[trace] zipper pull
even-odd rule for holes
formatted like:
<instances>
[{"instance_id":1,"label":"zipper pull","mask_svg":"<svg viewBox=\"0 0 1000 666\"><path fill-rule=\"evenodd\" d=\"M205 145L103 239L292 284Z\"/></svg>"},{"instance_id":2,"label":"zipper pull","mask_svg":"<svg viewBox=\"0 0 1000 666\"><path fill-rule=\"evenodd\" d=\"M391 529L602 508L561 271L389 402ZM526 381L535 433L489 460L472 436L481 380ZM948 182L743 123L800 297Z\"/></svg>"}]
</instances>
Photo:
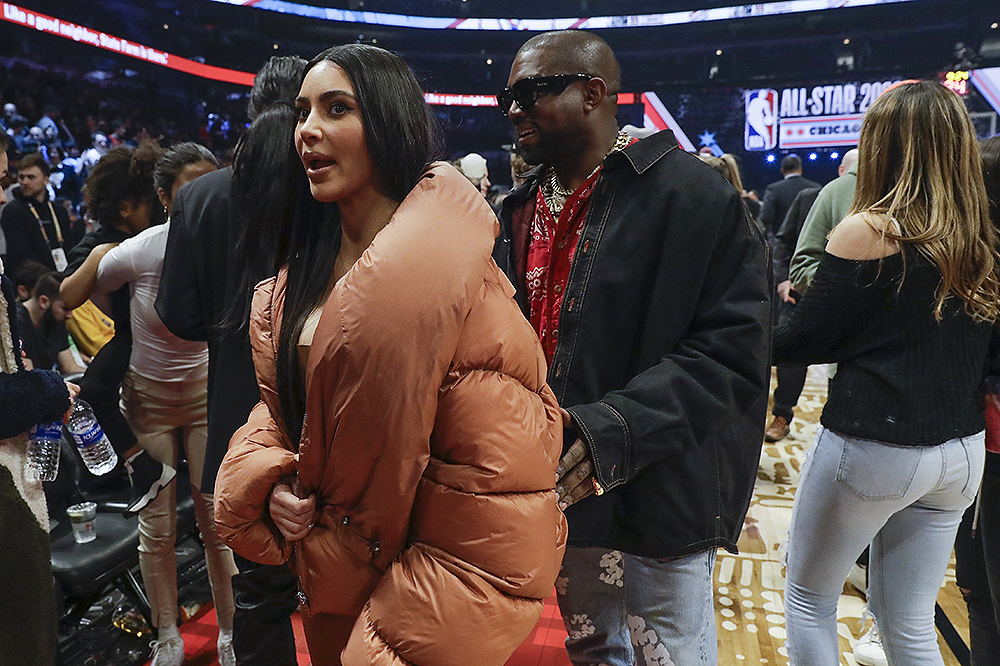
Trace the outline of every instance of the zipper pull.
<instances>
[{"instance_id":1,"label":"zipper pull","mask_svg":"<svg viewBox=\"0 0 1000 666\"><path fill-rule=\"evenodd\" d=\"M306 594L303 590L299 589L296 594L298 600L300 604L306 611L310 618L312 615L309 609L309 602L308 598Z\"/></svg>"}]
</instances>

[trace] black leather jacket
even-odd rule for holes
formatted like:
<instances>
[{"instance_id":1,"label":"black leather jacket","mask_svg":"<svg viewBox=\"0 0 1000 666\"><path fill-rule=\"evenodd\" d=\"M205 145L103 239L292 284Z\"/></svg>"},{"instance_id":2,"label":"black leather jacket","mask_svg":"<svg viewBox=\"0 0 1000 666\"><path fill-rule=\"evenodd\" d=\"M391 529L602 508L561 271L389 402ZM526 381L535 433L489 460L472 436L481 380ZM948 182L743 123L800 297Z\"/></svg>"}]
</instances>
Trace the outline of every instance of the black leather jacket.
<instances>
[{"instance_id":1,"label":"black leather jacket","mask_svg":"<svg viewBox=\"0 0 1000 666\"><path fill-rule=\"evenodd\" d=\"M761 450L770 373L770 323L772 280L767 246L757 227L746 217L739 195L717 172L678 148L672 133L665 130L608 157L596 186L574 259L560 314L558 345L547 377L561 405L568 409L594 460L597 479L607 491L602 497L588 497L567 510L570 546L613 548L644 557L666 558L683 556L718 546L734 552L750 501ZM495 258L514 283L522 310L525 305L525 258L538 179L536 175L504 201Z\"/></svg>"}]
</instances>

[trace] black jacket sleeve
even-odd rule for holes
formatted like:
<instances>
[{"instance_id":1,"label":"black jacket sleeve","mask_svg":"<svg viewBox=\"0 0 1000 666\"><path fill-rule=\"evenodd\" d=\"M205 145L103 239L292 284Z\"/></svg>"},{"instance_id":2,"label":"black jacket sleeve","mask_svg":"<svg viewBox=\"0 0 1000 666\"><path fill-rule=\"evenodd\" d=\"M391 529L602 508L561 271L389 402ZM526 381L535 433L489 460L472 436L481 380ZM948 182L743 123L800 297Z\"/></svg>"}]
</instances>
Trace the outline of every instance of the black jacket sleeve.
<instances>
[{"instance_id":1,"label":"black jacket sleeve","mask_svg":"<svg viewBox=\"0 0 1000 666\"><path fill-rule=\"evenodd\" d=\"M793 201L775 236L775 241L773 245L773 262L775 283L779 284L788 280L790 259L795 247L801 224L808 210L802 211L805 206L801 192Z\"/></svg>"},{"instance_id":2,"label":"black jacket sleeve","mask_svg":"<svg viewBox=\"0 0 1000 666\"><path fill-rule=\"evenodd\" d=\"M777 227L775 199L776 199L776 192L773 183L765 188L764 196L761 203L759 220L765 231L768 236L772 235Z\"/></svg>"},{"instance_id":3,"label":"black jacket sleeve","mask_svg":"<svg viewBox=\"0 0 1000 666\"><path fill-rule=\"evenodd\" d=\"M9 438L27 431L36 424L61 421L63 415L69 408L69 391L58 372L44 370L34 370L0 375L0 439Z\"/></svg>"},{"instance_id":4,"label":"black jacket sleeve","mask_svg":"<svg viewBox=\"0 0 1000 666\"><path fill-rule=\"evenodd\" d=\"M24 371L18 358L19 371L10 374L0 373L0 440L24 433L36 424L61 420L62 416L69 408L69 392L60 375L56 372L40 370ZM18 328L13 291L10 281L2 277L2 289L11 329L13 349L18 350Z\"/></svg>"},{"instance_id":5,"label":"black jacket sleeve","mask_svg":"<svg viewBox=\"0 0 1000 666\"><path fill-rule=\"evenodd\" d=\"M37 224L23 206L12 205L8 204L4 208L0 221L7 244L7 252L5 264L5 268L8 274L15 270L27 259L33 256L30 238L25 224L27 220L33 224Z\"/></svg>"},{"instance_id":6,"label":"black jacket sleeve","mask_svg":"<svg viewBox=\"0 0 1000 666\"><path fill-rule=\"evenodd\" d=\"M881 286L887 278L880 273L878 261L860 262L825 253L807 292L798 303L790 319L774 333L774 365L793 366L844 362L843 344L857 329L857 321L878 306Z\"/></svg>"},{"instance_id":7,"label":"black jacket sleeve","mask_svg":"<svg viewBox=\"0 0 1000 666\"><path fill-rule=\"evenodd\" d=\"M173 334L182 339L194 341L208 341L208 325L202 295L197 276L195 252L199 249L188 233L189 222L186 213L186 189L181 189L173 206L160 283L155 308L162 321Z\"/></svg>"}]
</instances>

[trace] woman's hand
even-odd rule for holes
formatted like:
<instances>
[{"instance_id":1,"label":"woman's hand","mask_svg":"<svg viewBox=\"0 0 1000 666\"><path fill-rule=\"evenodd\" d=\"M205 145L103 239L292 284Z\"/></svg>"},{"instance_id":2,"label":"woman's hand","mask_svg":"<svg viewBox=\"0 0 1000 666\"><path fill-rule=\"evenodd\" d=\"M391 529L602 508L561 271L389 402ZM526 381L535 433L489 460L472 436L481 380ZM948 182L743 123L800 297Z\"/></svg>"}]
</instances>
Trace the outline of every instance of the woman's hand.
<instances>
[{"instance_id":1,"label":"woman's hand","mask_svg":"<svg viewBox=\"0 0 1000 666\"><path fill-rule=\"evenodd\" d=\"M63 423L67 424L72 414L76 398L80 391L80 387L73 383L64 380L68 391L69 392L70 406L66 413L63 416Z\"/></svg>"},{"instance_id":2,"label":"woman's hand","mask_svg":"<svg viewBox=\"0 0 1000 666\"><path fill-rule=\"evenodd\" d=\"M316 498L314 494L304 499L298 498L287 483L282 481L276 484L271 494L269 502L269 509L271 517L284 538L289 541L296 541L305 537L313 527L316 515Z\"/></svg>"}]
</instances>

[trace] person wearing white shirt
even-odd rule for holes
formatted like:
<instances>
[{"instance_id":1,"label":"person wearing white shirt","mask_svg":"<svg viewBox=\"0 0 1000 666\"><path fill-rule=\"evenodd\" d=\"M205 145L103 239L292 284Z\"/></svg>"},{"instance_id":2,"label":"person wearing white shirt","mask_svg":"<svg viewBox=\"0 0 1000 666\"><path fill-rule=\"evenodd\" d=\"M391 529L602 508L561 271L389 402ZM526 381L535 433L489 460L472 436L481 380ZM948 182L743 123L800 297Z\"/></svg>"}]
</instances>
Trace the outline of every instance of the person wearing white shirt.
<instances>
[{"instance_id":1,"label":"person wearing white shirt","mask_svg":"<svg viewBox=\"0 0 1000 666\"><path fill-rule=\"evenodd\" d=\"M168 331L154 309L166 245L173 198L182 185L218 167L214 156L201 145L185 143L168 150L158 161L153 179L161 202L169 216L166 224L151 227L107 250L97 269L95 291L112 292L127 283L130 287L131 324L133 340L129 371L123 386L123 404L132 429L146 452L165 465L177 466L180 446L185 447L198 526L203 536L207 566L220 629L218 644L219 664L236 666L231 640L234 603L230 578L237 572L231 550L221 542L215 531L212 497L199 491L207 440L208 343L182 340ZM183 642L175 622L178 614L175 546L176 536L176 485L171 485L139 512L140 532L140 565L158 635L152 666L178 666L184 662Z\"/></svg>"}]
</instances>

